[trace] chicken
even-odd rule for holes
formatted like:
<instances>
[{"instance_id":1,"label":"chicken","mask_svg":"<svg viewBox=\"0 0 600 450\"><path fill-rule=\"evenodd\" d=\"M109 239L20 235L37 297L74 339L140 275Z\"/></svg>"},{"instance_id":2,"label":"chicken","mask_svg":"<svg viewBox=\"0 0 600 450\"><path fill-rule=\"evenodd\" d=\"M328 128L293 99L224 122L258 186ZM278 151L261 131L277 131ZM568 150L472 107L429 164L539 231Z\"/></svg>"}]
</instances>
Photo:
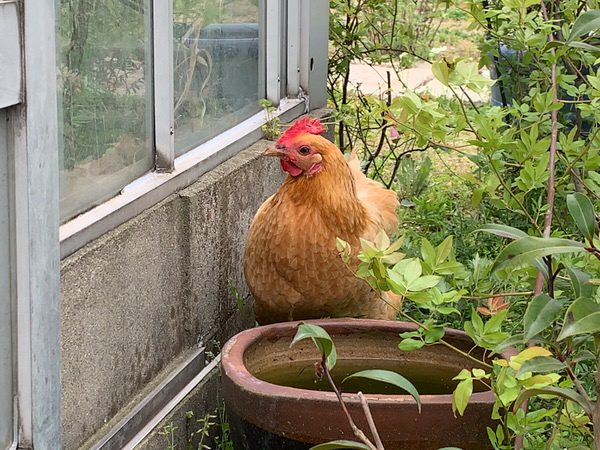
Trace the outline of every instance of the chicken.
<instances>
[{"instance_id":1,"label":"chicken","mask_svg":"<svg viewBox=\"0 0 600 450\"><path fill-rule=\"evenodd\" d=\"M395 309L379 297L365 281L355 277L353 271L359 263L354 254L349 267L344 264L336 248L336 237L346 240L355 250L359 247L359 238L373 240L382 229L391 236L398 228L397 208L398 202L396 194L363 174L355 153L347 161L340 150L332 142L321 136L325 129L318 119L305 117L294 123L264 155L279 157L282 168L288 175L279 190L264 202L258 210L249 229L244 258L244 272L247 283L253 295L255 316L259 324L324 317L356 317L382 319L395 318Z\"/></svg>"}]
</instances>

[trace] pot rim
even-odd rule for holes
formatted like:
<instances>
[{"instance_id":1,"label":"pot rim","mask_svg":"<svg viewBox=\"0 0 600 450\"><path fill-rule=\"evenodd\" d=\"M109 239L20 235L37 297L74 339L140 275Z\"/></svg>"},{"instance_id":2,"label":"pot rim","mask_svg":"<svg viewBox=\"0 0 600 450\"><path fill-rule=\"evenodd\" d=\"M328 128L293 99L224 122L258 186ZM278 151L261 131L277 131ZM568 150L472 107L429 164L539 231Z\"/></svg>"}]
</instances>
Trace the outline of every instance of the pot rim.
<instances>
[{"instance_id":1,"label":"pot rim","mask_svg":"<svg viewBox=\"0 0 600 450\"><path fill-rule=\"evenodd\" d=\"M378 329L384 332L400 332L416 330L418 325L408 322L385 320L341 318L343 319L320 319L284 322L261 326L242 331L231 338L222 349L221 360L224 375L236 385L248 393L260 396L273 396L292 400L300 398L329 402L337 404L338 400L334 392L313 390L277 385L259 379L249 372L244 363L244 351L262 339L278 336L294 336L298 325L302 322L318 325L324 328L331 334L341 331L364 330ZM363 394L369 404L404 403L417 403L410 394ZM422 394L420 400L422 405L446 403L452 400L452 394ZM496 401L494 395L491 391L473 392L469 404L488 403ZM344 400L350 403L360 403L357 393L342 393ZM459 330L447 328L445 334L469 338L467 334Z\"/></svg>"}]
</instances>

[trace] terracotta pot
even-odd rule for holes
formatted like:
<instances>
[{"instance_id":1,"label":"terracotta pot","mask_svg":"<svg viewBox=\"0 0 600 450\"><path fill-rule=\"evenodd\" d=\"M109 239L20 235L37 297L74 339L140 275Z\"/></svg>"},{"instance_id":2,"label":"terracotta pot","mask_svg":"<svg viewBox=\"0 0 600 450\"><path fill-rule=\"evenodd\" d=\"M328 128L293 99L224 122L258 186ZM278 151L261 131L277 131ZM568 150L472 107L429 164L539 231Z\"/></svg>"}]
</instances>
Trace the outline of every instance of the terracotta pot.
<instances>
[{"instance_id":1,"label":"terracotta pot","mask_svg":"<svg viewBox=\"0 0 600 450\"><path fill-rule=\"evenodd\" d=\"M485 427L495 425L490 417L495 397L483 385L477 386L464 416L454 417L451 409L452 391L456 382L451 379L463 368L477 367L473 361L442 345L427 346L411 353L398 350L399 333L417 329L413 324L401 322L357 319L329 319L309 321L326 329L334 340L338 354L338 363L332 373L339 377L358 370L380 368L395 370L411 380L420 392L422 411L418 412L415 400L409 395L386 390L390 386L377 384L359 387L364 392L375 391L366 395L373 416L386 450L403 449L411 450L430 449L453 446L468 450L491 449ZM224 398L236 450L308 449L315 444L338 439L356 440L333 392L319 391L320 385L314 383L314 364L320 357L313 343L305 340L289 348L299 322L288 322L259 327L241 332L228 341L222 352ZM448 328L444 340L481 358L482 349L476 348L465 333ZM344 393L344 398L357 426L371 436L356 394ZM277 384L263 380L284 380Z\"/></svg>"}]
</instances>

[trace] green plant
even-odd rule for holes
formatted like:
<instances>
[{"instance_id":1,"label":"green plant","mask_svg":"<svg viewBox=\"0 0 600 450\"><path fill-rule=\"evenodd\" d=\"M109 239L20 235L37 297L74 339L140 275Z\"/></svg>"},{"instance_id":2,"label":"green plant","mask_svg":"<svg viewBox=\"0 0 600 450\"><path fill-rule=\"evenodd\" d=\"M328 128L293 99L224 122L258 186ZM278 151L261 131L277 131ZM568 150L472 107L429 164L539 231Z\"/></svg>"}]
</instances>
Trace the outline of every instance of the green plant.
<instances>
[{"instance_id":1,"label":"green plant","mask_svg":"<svg viewBox=\"0 0 600 450\"><path fill-rule=\"evenodd\" d=\"M455 394L455 411L460 414L466 406L473 380L488 383L499 399L495 413L501 424L489 434L494 448L600 448L599 381L593 376L598 370L598 316L600 268L596 216L600 203L600 86L599 5L597 1L471 0L453 5L471 18L471 33L481 37L479 63L445 55L432 62L432 75L454 95L454 99L435 98L407 90L395 97L386 92L378 97L354 95L349 82L350 63L362 53L371 20L357 20L357 10L341 9L347 20L332 24L334 40L348 47L334 53L329 92L341 124L337 135L341 147L363 145L368 173L390 186L389 175L396 176L406 154L433 150L463 155L475 165L471 173L461 175L471 189L469 203L453 196L454 192L426 188L403 213L403 225L409 229L401 245L388 243L381 236L376 243L362 242L358 273L375 289L392 291L406 298L400 315L421 325L418 331L400 341L405 350L443 341L443 326L447 324L464 329L493 356L508 346L516 346L519 352L511 359L500 358L484 372L458 373L459 388ZM477 104L468 93L488 90L492 84L479 70L487 64L497 76L495 106ZM342 258L349 258L353 251L340 241ZM515 241L501 249L498 237ZM454 233L456 248L445 237ZM473 210L471 217L458 211Z\"/></svg>"},{"instance_id":2,"label":"green plant","mask_svg":"<svg viewBox=\"0 0 600 450\"><path fill-rule=\"evenodd\" d=\"M179 428L172 423L174 422L170 422L170 423L163 426L161 430L158 431L159 435L164 436L167 444L166 449L169 450L176 450L175 437L175 432Z\"/></svg>"},{"instance_id":3,"label":"green plant","mask_svg":"<svg viewBox=\"0 0 600 450\"><path fill-rule=\"evenodd\" d=\"M236 303L236 307L238 311L242 311L246 305L246 300L239 292L234 282L230 277L227 281L227 286L230 296L234 298Z\"/></svg>"},{"instance_id":4,"label":"green plant","mask_svg":"<svg viewBox=\"0 0 600 450\"><path fill-rule=\"evenodd\" d=\"M183 440L186 450L233 450L233 444L230 438L229 431L229 425L227 421L224 405L221 401L214 413L206 413L200 418L194 421L195 415L193 411L186 411L183 418L185 424L183 437L179 437L176 432L180 429L172 422L168 423L159 430L159 435L164 436L166 441L167 450L176 450L178 441ZM215 434L215 428L217 428L217 432Z\"/></svg>"},{"instance_id":5,"label":"green plant","mask_svg":"<svg viewBox=\"0 0 600 450\"><path fill-rule=\"evenodd\" d=\"M600 388L600 380L589 373L600 357L600 302L596 286L600 284L600 250L593 205L583 194L573 194L567 198L569 213L586 242L562 238L537 238L508 226L488 225L481 230L515 239L499 253L493 266L484 273L502 276L502 270L514 269L509 273L512 277L519 271L529 271L528 264L540 267L550 263L546 275L550 291L535 296L521 307L521 329L513 327L512 332L506 330L509 314L509 304L504 301L512 296L530 295L534 292L495 292L484 308L472 302L468 312L459 303L479 297L479 278L452 257L452 239L448 238L435 248L426 238L422 240L420 256L410 258L399 252L404 239L391 243L382 233L376 242L361 241L357 274L378 291L391 291L417 306L416 314L408 314L406 305L398 314L419 325L419 330L401 335L400 350L411 351L427 345L444 344L444 328L450 316L465 314L471 318L461 325L477 345L489 351L490 357L497 355L509 345L525 347L509 360L496 356L486 370L462 370L455 378L458 382L453 398L453 407L456 413L463 414L468 405L474 381L483 382L497 395L494 417L500 421L498 428L489 431L490 439L496 449L511 449L515 439L523 435L526 445L533 445L533 433L550 432L550 443L558 439L555 423L548 417L556 417L560 424L559 430L566 431L582 445L593 440L588 424L598 433L598 401L591 400ZM528 413L520 407L532 396L542 396L545 400ZM343 259L347 260L352 252L347 243L339 240L338 245ZM563 255L580 254L570 263ZM557 254L563 257L553 263L547 259ZM486 314L490 319L484 321L480 314ZM582 271L585 266L592 274ZM560 277L563 270L568 277ZM494 285L483 285L491 290Z\"/></svg>"},{"instance_id":6,"label":"green plant","mask_svg":"<svg viewBox=\"0 0 600 450\"><path fill-rule=\"evenodd\" d=\"M273 140L277 139L280 134L280 127L281 123L279 118L275 114L276 109L273 105L270 100L262 98L264 99L259 100L259 106L264 110L266 123L262 125L261 129L264 134L265 138L269 140Z\"/></svg>"}]
</instances>

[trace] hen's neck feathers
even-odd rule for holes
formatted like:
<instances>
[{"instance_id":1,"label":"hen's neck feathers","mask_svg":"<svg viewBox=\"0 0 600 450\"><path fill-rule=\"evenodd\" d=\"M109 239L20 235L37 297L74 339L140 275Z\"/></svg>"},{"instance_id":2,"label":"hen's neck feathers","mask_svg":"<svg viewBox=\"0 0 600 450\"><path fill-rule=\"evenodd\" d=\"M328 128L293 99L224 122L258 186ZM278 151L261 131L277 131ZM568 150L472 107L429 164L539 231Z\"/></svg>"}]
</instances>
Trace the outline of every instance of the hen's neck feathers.
<instances>
[{"instance_id":1,"label":"hen's neck feathers","mask_svg":"<svg viewBox=\"0 0 600 450\"><path fill-rule=\"evenodd\" d=\"M301 208L318 210L323 218L323 222L327 225L341 237L360 236L363 232L367 224L366 210L357 197L354 177L347 163L340 150L332 143L326 140L328 147L322 154L323 160L323 167L321 171L312 177L301 176L297 177L288 176L277 194L284 201L288 201Z\"/></svg>"}]
</instances>

